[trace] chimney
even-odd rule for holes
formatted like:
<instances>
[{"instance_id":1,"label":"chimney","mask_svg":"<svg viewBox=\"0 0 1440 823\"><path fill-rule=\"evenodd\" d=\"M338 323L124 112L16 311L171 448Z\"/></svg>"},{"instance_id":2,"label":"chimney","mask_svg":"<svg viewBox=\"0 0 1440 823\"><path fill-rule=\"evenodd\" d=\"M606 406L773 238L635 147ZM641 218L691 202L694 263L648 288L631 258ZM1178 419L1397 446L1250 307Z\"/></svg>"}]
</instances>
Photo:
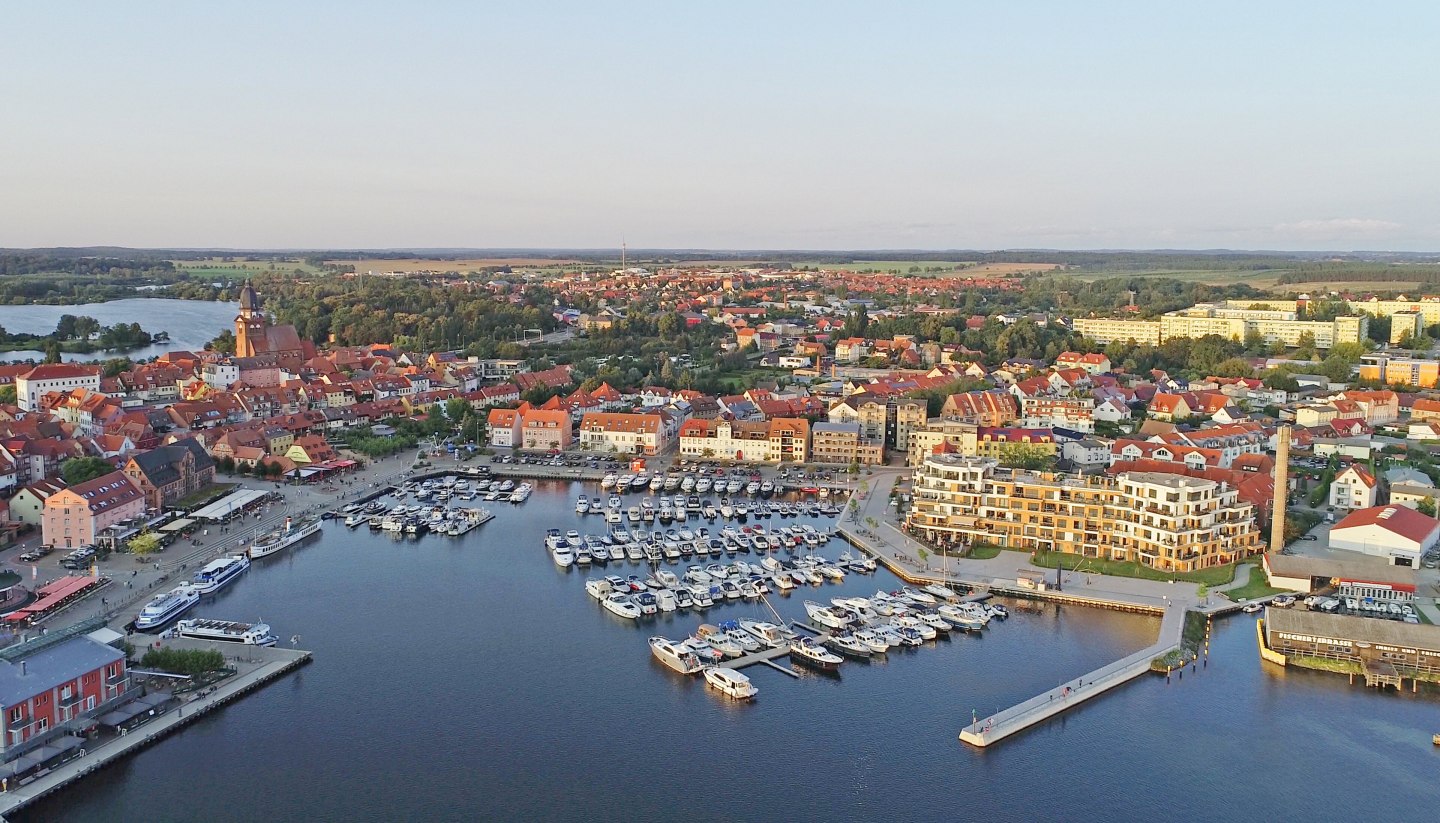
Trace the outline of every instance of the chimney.
<instances>
[{"instance_id":1,"label":"chimney","mask_svg":"<svg viewBox=\"0 0 1440 823\"><path fill-rule=\"evenodd\" d=\"M20 660L21 675L23 678L27 673L27 664L25 660Z\"/></svg>"},{"instance_id":2,"label":"chimney","mask_svg":"<svg viewBox=\"0 0 1440 823\"><path fill-rule=\"evenodd\" d=\"M1291 428L1287 425L1281 425L1277 431L1276 463L1274 473L1274 495L1272 505L1272 518L1270 548L1271 552L1278 552L1284 548L1285 542L1284 538L1286 507L1288 496L1288 466L1291 438Z\"/></svg>"}]
</instances>

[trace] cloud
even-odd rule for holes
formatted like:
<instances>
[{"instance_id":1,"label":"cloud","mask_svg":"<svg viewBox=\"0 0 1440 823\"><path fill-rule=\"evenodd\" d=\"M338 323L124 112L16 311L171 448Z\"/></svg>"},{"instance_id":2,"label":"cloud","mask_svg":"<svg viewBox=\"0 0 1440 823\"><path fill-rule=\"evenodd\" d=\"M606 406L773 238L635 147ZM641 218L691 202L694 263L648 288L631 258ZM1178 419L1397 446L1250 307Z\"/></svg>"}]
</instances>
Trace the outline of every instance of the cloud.
<instances>
[{"instance_id":1,"label":"cloud","mask_svg":"<svg viewBox=\"0 0 1440 823\"><path fill-rule=\"evenodd\" d=\"M1279 224L1274 227L1275 233L1313 237L1358 236L1372 236L1388 234L1402 228L1401 224L1384 220L1361 218L1333 218L1331 219L1315 219Z\"/></svg>"}]
</instances>

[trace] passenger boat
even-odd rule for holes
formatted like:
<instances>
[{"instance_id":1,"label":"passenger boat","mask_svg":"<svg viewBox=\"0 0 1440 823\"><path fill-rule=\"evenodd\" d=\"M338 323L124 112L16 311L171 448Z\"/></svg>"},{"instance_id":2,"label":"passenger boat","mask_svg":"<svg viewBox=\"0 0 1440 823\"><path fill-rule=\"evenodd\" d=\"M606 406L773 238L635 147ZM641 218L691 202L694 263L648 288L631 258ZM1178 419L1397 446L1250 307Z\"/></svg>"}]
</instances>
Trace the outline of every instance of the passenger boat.
<instances>
[{"instance_id":1,"label":"passenger boat","mask_svg":"<svg viewBox=\"0 0 1440 823\"><path fill-rule=\"evenodd\" d=\"M809 637L803 637L792 640L790 644L790 656L795 662L822 670L836 670L844 659L829 651Z\"/></svg>"},{"instance_id":2,"label":"passenger boat","mask_svg":"<svg viewBox=\"0 0 1440 823\"><path fill-rule=\"evenodd\" d=\"M292 526L291 519L287 516L283 528L254 541L251 545L248 552L251 559L256 559L274 554L320 531L323 525L319 519L302 521L298 526Z\"/></svg>"},{"instance_id":3,"label":"passenger boat","mask_svg":"<svg viewBox=\"0 0 1440 823\"><path fill-rule=\"evenodd\" d=\"M188 638L257 646L274 646L278 640L271 632L270 626L262 622L253 624L219 620L197 618L180 620L173 630L176 635Z\"/></svg>"},{"instance_id":4,"label":"passenger boat","mask_svg":"<svg viewBox=\"0 0 1440 823\"><path fill-rule=\"evenodd\" d=\"M142 609L135 621L136 630L147 631L159 628L168 624L199 602L200 594L193 586L183 584L168 592L156 595Z\"/></svg>"},{"instance_id":5,"label":"passenger boat","mask_svg":"<svg viewBox=\"0 0 1440 823\"><path fill-rule=\"evenodd\" d=\"M215 592L232 582L237 577L250 567L250 558L243 554L225 556L212 561L195 574L193 581L195 590L202 595Z\"/></svg>"},{"instance_id":6,"label":"passenger boat","mask_svg":"<svg viewBox=\"0 0 1440 823\"><path fill-rule=\"evenodd\" d=\"M692 651L684 646L673 642L663 637L658 636L650 638L648 642L654 657L668 667L682 674L690 675L700 672L702 664L698 656Z\"/></svg>"},{"instance_id":7,"label":"passenger boat","mask_svg":"<svg viewBox=\"0 0 1440 823\"><path fill-rule=\"evenodd\" d=\"M713 666L704 669L704 674L707 684L729 697L740 700L748 700L754 698L758 693L758 689L752 685L747 676L736 670L725 667L717 667Z\"/></svg>"}]
</instances>

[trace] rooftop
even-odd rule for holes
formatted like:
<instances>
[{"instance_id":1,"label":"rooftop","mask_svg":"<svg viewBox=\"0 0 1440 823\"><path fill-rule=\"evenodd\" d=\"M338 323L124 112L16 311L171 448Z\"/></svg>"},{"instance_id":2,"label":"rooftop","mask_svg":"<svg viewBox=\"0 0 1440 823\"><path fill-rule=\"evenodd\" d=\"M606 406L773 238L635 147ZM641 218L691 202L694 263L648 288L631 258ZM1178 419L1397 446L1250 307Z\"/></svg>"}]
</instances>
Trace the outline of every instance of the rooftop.
<instances>
[{"instance_id":1,"label":"rooftop","mask_svg":"<svg viewBox=\"0 0 1440 823\"><path fill-rule=\"evenodd\" d=\"M1268 630L1330 638L1374 643L1436 651L1440 651L1440 627L1421 624L1409 624L1402 622L1295 609L1283 609L1267 608L1265 617Z\"/></svg>"}]
</instances>

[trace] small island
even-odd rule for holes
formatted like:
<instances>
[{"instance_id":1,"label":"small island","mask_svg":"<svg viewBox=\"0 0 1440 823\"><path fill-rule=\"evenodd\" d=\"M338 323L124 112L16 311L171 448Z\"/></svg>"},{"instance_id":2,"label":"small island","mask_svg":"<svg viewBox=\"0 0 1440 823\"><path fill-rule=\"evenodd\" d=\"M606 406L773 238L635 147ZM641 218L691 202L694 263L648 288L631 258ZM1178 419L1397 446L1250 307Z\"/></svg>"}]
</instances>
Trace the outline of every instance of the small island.
<instances>
[{"instance_id":1,"label":"small island","mask_svg":"<svg viewBox=\"0 0 1440 823\"><path fill-rule=\"evenodd\" d=\"M84 354L99 351L124 351L143 347L168 340L167 332L149 333L137 323L118 323L112 326L102 326L95 318L65 314L61 317L54 332L46 335L18 332L13 334L0 326L0 352L35 350L43 350L48 357L64 352Z\"/></svg>"}]
</instances>

